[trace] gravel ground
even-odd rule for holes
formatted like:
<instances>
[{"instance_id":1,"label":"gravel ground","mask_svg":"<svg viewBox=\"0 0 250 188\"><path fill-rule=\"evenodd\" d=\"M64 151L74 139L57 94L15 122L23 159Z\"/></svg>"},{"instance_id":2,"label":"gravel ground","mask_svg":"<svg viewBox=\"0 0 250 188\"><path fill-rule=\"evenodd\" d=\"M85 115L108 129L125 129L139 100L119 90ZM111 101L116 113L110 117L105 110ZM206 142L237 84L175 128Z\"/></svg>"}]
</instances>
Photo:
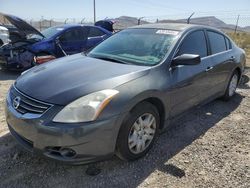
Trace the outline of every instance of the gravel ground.
<instances>
[{"instance_id":1,"label":"gravel ground","mask_svg":"<svg viewBox=\"0 0 250 188\"><path fill-rule=\"evenodd\" d=\"M85 166L70 166L57 163L23 151L9 134L5 121L3 108L6 92L18 75L14 73L7 73L0 70L0 187L89 187L174 187L178 188L183 187L250 187L250 84L241 85L236 94L231 101L227 102L217 100L199 108L197 108L189 112L173 124L171 129L159 137L153 148L146 157L137 161L128 163L120 160L115 157L108 161L97 163L95 169L93 165ZM86 174L86 170L98 171L99 168L101 171L97 176L91 176ZM250 76L250 70L247 75Z\"/></svg>"}]
</instances>

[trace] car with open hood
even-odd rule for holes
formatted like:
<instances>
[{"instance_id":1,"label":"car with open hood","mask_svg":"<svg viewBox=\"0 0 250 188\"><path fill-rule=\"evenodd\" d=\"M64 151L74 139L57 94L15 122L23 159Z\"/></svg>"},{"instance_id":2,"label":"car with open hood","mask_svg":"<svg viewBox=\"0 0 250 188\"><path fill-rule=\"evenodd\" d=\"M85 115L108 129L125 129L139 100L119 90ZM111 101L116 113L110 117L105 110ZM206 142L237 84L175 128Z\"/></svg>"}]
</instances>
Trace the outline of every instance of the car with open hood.
<instances>
[{"instance_id":1,"label":"car with open hood","mask_svg":"<svg viewBox=\"0 0 250 188\"><path fill-rule=\"evenodd\" d=\"M6 104L6 119L11 133L16 140L26 149L56 160L74 164L85 163L106 159L115 154L125 160L135 160L145 155L153 145L159 133L165 130L176 116L193 107L220 97L227 101L233 97L244 70L245 60L245 53L227 36L220 31L210 27L185 24L175 24L148 24L126 29L115 34L98 45L87 54L82 53L58 59L51 63L47 63L30 69L22 74L11 87L7 95Z\"/></svg>"},{"instance_id":2,"label":"car with open hood","mask_svg":"<svg viewBox=\"0 0 250 188\"><path fill-rule=\"evenodd\" d=\"M27 69L36 64L40 64L53 59L64 56L79 53L88 50L112 35L112 33L106 29L102 28L101 25L97 26L84 25L76 24L68 24L49 28L42 31L39 31L23 20L15 16L3 14L4 18L7 20L17 28L21 37L6 45L0 48L0 65L3 67L8 69L23 70Z\"/></svg>"},{"instance_id":3,"label":"car with open hood","mask_svg":"<svg viewBox=\"0 0 250 188\"><path fill-rule=\"evenodd\" d=\"M9 32L7 28L2 25L0 25L0 47L3 45L8 43L10 39L9 38Z\"/></svg>"}]
</instances>

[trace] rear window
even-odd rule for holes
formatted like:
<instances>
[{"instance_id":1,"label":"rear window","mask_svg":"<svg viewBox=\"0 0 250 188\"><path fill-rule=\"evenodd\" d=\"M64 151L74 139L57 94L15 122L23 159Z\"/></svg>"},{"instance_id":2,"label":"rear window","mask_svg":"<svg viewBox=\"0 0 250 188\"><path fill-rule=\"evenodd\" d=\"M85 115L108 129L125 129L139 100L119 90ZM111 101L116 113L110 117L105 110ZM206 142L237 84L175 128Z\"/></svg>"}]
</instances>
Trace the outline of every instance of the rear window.
<instances>
[{"instance_id":1,"label":"rear window","mask_svg":"<svg viewBox=\"0 0 250 188\"><path fill-rule=\"evenodd\" d=\"M224 35L220 34L216 32L208 31L208 36L210 43L211 49L211 53L214 54L222 52L227 50L226 42L225 39Z\"/></svg>"},{"instance_id":2,"label":"rear window","mask_svg":"<svg viewBox=\"0 0 250 188\"><path fill-rule=\"evenodd\" d=\"M228 50L232 49L232 46L230 40L226 37L225 36L227 49Z\"/></svg>"},{"instance_id":3,"label":"rear window","mask_svg":"<svg viewBox=\"0 0 250 188\"><path fill-rule=\"evenodd\" d=\"M91 28L90 26L89 31L88 37L94 37L103 36L105 33L99 29L92 27Z\"/></svg>"}]
</instances>

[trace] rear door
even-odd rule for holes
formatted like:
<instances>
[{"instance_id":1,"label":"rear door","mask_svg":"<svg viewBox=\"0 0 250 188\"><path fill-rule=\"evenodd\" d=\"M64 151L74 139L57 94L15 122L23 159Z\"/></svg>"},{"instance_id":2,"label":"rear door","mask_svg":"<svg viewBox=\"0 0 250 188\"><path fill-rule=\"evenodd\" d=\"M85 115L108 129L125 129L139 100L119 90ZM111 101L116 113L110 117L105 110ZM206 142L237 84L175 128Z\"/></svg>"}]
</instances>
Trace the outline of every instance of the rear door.
<instances>
[{"instance_id":1,"label":"rear door","mask_svg":"<svg viewBox=\"0 0 250 188\"><path fill-rule=\"evenodd\" d=\"M173 84L171 91L171 116L175 116L192 107L198 104L201 100L200 96L202 92L205 92L208 85L207 78L205 70L207 66L210 62L210 58L207 57L208 53L207 42L204 30L196 30L186 35L181 43L177 53L176 57L183 54L193 54L200 55L201 59L201 63L198 65L191 65L172 67L170 73Z\"/></svg>"},{"instance_id":2,"label":"rear door","mask_svg":"<svg viewBox=\"0 0 250 188\"><path fill-rule=\"evenodd\" d=\"M230 71L234 65L234 57L232 53L232 47L231 43L227 37L220 33L215 31L209 30L208 29L207 34L209 40L210 48L210 53L211 61L210 68L207 72L209 80L209 91L210 95L215 95L224 92L225 86L227 85L227 81L228 75L229 77L231 73Z\"/></svg>"},{"instance_id":3,"label":"rear door","mask_svg":"<svg viewBox=\"0 0 250 188\"><path fill-rule=\"evenodd\" d=\"M60 43L63 49L66 53L68 55L74 54L82 52L85 46L86 46L87 36L88 35L84 34L82 29L80 28L82 27L77 27L79 28L72 28L67 30L59 37Z\"/></svg>"}]
</instances>

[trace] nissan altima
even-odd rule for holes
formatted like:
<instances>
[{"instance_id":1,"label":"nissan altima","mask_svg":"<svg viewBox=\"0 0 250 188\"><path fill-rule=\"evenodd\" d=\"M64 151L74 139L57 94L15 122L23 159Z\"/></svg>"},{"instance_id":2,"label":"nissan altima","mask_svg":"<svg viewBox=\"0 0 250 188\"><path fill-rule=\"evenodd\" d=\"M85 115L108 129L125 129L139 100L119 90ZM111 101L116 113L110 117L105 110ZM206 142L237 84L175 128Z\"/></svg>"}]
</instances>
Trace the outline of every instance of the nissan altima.
<instances>
[{"instance_id":1,"label":"nissan altima","mask_svg":"<svg viewBox=\"0 0 250 188\"><path fill-rule=\"evenodd\" d=\"M245 66L245 52L241 49L227 36L217 29L203 26L184 24L149 24L126 29L112 36L96 47L87 54L82 53L55 60L51 63L47 63L24 72L11 87L7 95L6 104L6 119L11 133L16 140L29 151L41 154L49 158L73 164L87 163L106 159L115 154L122 159L130 161L137 159L145 155L153 145L159 133L166 129L173 119L178 115L191 108L217 98L230 99L234 95Z\"/></svg>"}]
</instances>

